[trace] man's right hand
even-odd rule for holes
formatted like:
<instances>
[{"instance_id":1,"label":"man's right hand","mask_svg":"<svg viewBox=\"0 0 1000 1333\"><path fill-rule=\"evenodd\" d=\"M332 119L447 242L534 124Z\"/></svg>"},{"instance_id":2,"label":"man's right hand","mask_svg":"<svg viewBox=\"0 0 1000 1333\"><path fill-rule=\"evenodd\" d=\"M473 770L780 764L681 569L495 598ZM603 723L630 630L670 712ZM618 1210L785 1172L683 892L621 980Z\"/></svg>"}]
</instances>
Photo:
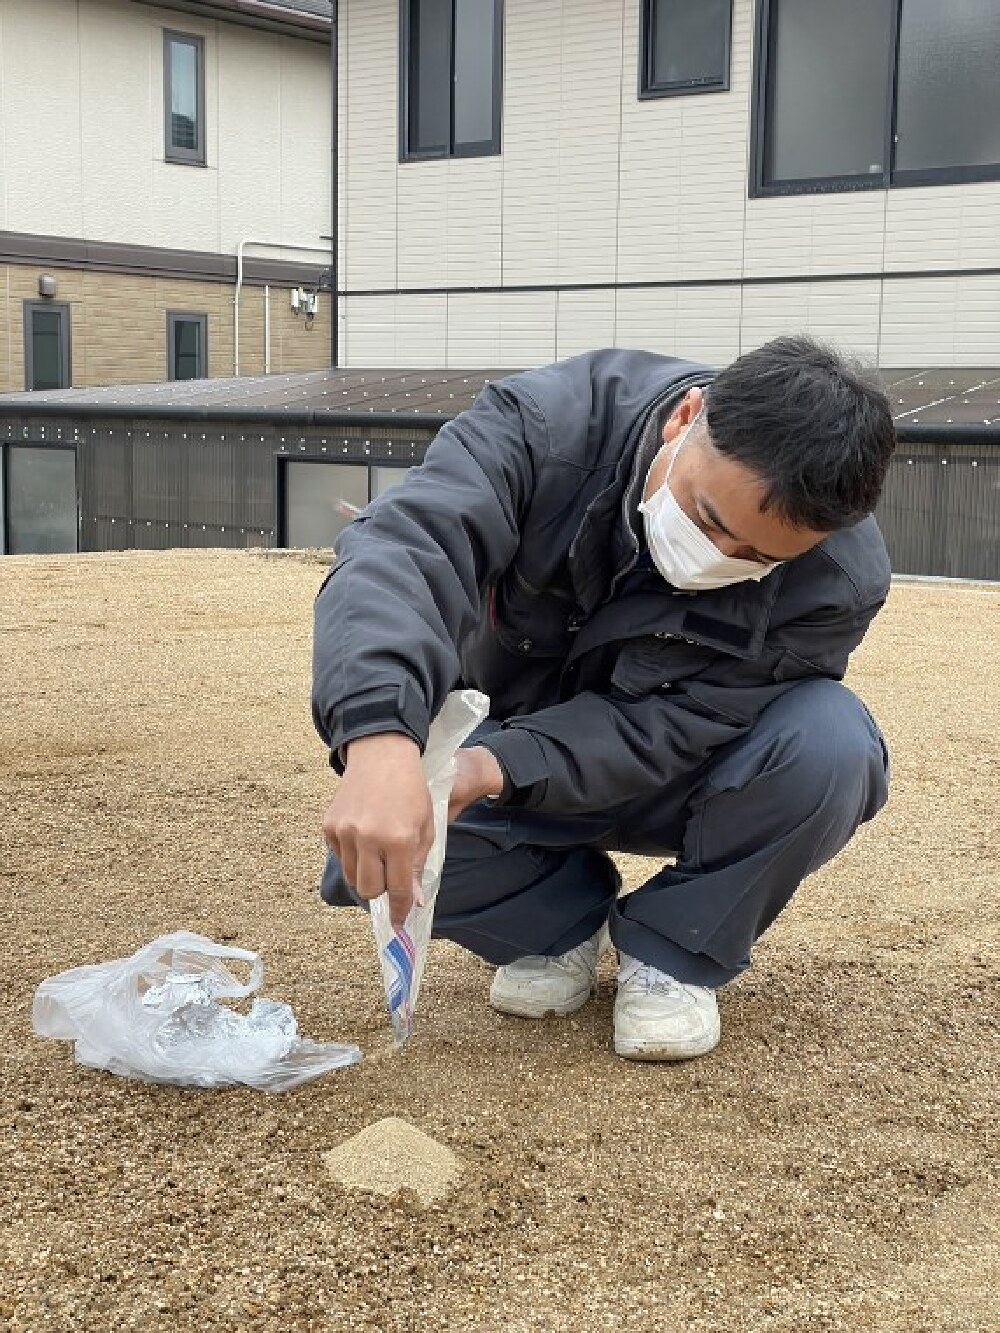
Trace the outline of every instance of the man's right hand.
<instances>
[{"instance_id":1,"label":"man's right hand","mask_svg":"<svg viewBox=\"0 0 1000 1333\"><path fill-rule=\"evenodd\" d=\"M322 819L325 841L340 860L345 878L363 900L372 900L387 891L393 928L401 927L415 898L419 900L420 877L434 838L433 807L421 764L419 747L408 737L395 732L359 738L347 744L344 776Z\"/></svg>"}]
</instances>

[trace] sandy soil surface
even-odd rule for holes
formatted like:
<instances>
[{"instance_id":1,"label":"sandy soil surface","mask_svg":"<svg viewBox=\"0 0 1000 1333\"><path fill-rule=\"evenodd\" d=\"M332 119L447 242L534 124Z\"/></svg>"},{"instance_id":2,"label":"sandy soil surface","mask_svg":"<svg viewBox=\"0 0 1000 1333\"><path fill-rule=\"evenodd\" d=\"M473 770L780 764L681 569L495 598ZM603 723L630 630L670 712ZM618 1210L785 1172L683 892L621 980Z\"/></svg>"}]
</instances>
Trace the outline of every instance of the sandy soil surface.
<instances>
[{"instance_id":1,"label":"sandy soil surface","mask_svg":"<svg viewBox=\"0 0 1000 1333\"><path fill-rule=\"evenodd\" d=\"M0 733L0 1327L13 1330L330 1330L596 1333L606 1329L983 1333L997 1328L1000 1091L997 675L999 595L979 588L899 586L857 657L850 680L880 718L894 751L894 801L837 861L812 878L755 953L755 970L723 993L723 1044L709 1059L669 1068L624 1063L609 1050L614 969L604 960L600 996L571 1020L522 1023L487 1008L488 970L453 946L434 944L411 1049L393 1057L367 920L322 908L314 890L320 864L319 815L333 783L308 715L311 601L323 571L316 558L232 553L159 553L0 560L0 662L5 691ZM268 967L265 994L291 1002L306 1035L359 1043L366 1061L279 1098L240 1089L202 1094L133 1083L75 1066L69 1047L30 1035L30 997L41 978L74 965L124 956L158 935L183 926L262 951ZM463 1163L461 1192L424 1210L413 1197L373 1198L331 1183L321 1156L366 1125L400 1115L453 1150ZM633 887L649 864L623 859Z\"/></svg>"}]
</instances>

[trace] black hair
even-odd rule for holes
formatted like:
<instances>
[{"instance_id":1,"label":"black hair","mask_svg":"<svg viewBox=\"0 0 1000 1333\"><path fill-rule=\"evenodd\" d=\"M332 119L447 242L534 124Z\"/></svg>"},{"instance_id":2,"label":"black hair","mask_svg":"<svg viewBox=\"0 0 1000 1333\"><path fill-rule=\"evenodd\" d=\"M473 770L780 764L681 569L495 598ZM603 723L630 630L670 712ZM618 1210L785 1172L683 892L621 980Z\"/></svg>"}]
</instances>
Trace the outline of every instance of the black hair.
<instances>
[{"instance_id":1,"label":"black hair","mask_svg":"<svg viewBox=\"0 0 1000 1333\"><path fill-rule=\"evenodd\" d=\"M772 512L792 526L830 533L859 521L876 507L896 441L890 405L874 370L804 335L781 336L743 355L718 374L705 391L705 411L710 441L721 453L741 463L768 483L761 510Z\"/></svg>"}]
</instances>

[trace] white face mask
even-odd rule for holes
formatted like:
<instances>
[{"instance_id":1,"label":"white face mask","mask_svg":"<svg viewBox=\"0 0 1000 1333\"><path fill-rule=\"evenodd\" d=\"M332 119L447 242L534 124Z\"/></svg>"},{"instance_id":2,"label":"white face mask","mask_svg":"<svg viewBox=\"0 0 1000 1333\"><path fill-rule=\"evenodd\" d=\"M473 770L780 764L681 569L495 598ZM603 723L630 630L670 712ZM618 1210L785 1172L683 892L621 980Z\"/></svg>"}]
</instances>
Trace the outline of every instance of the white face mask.
<instances>
[{"instance_id":1,"label":"white face mask","mask_svg":"<svg viewBox=\"0 0 1000 1333\"><path fill-rule=\"evenodd\" d=\"M711 590L748 580L760 581L781 562L762 562L726 556L683 510L670 489L669 479L678 455L692 428L701 416L700 411L689 425L677 445L664 482L649 499L639 504L650 554L657 569L666 581L676 588L691 591Z\"/></svg>"}]
</instances>

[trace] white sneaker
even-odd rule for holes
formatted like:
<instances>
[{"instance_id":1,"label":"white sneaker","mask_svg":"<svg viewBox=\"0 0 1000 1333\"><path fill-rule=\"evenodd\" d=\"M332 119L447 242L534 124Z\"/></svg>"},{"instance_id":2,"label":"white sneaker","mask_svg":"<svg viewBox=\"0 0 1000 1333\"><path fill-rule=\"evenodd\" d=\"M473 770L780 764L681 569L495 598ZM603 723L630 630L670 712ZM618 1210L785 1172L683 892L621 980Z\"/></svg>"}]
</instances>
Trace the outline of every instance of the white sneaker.
<instances>
[{"instance_id":1,"label":"white sneaker","mask_svg":"<svg viewBox=\"0 0 1000 1333\"><path fill-rule=\"evenodd\" d=\"M709 988L683 983L650 965L621 953L617 994L614 1009L614 1048L617 1054L630 1059L656 1061L674 1061L700 1056L712 1050L720 1042L721 1024L715 990Z\"/></svg>"},{"instance_id":2,"label":"white sneaker","mask_svg":"<svg viewBox=\"0 0 1000 1333\"><path fill-rule=\"evenodd\" d=\"M573 1012L586 1003L596 991L596 970L599 957L608 943L607 926L602 926L601 930L589 940L560 956L527 956L497 969L489 993L490 1004L498 1011L526 1018L539 1019L549 1014L564 1016Z\"/></svg>"}]
</instances>

